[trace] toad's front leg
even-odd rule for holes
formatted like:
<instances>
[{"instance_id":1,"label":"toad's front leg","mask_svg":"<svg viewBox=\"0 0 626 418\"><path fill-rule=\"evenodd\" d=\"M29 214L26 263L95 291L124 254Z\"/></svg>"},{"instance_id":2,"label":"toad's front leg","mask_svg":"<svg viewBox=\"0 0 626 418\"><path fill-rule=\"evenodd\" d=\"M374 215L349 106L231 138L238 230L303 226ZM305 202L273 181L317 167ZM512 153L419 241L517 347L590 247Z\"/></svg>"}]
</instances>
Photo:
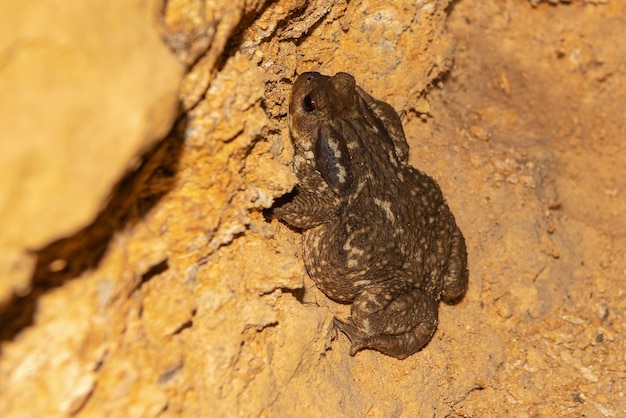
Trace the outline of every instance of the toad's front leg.
<instances>
[{"instance_id":1,"label":"toad's front leg","mask_svg":"<svg viewBox=\"0 0 626 418\"><path fill-rule=\"evenodd\" d=\"M353 355L360 350L367 348L377 350L387 355L403 359L415 353L425 346L431 338L436 329L438 318L438 300L423 290L416 288L408 281L400 279L394 279L379 284L368 286L356 299L351 308L351 318L345 323L335 318L335 326L348 336L352 344L349 354Z\"/></svg>"}]
</instances>

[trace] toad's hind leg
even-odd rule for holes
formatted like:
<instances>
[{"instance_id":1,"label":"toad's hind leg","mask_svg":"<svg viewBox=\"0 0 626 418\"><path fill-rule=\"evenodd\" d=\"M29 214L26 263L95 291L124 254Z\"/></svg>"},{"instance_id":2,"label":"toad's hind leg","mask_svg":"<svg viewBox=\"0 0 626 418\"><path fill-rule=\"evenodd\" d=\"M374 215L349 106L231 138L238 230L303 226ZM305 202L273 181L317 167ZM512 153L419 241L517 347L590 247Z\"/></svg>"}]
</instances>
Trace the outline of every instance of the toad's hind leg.
<instances>
[{"instance_id":1,"label":"toad's hind leg","mask_svg":"<svg viewBox=\"0 0 626 418\"><path fill-rule=\"evenodd\" d=\"M352 316L347 324L335 318L335 324L337 328L346 334L352 343L350 354L353 355L360 350L365 348L374 349L399 359L403 359L415 353L425 346L431 338L437 326L438 308L438 301L431 295L420 289L414 288L411 283L399 281L390 281L367 287L357 298L352 306L351 311Z\"/></svg>"},{"instance_id":2,"label":"toad's hind leg","mask_svg":"<svg viewBox=\"0 0 626 418\"><path fill-rule=\"evenodd\" d=\"M467 289L469 272L467 268L467 252L464 238L459 228L457 226L452 234L451 250L451 254L449 258L442 291L442 299L448 303L454 303L460 300L464 295Z\"/></svg>"}]
</instances>

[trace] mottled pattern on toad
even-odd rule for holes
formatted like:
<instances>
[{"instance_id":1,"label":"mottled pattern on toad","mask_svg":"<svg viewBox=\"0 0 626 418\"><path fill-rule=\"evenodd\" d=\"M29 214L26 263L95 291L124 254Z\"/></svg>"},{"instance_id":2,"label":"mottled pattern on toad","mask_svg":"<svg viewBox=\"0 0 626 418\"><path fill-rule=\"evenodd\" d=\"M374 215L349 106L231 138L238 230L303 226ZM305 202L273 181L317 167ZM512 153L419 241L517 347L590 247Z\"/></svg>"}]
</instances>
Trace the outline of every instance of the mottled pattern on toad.
<instances>
[{"instance_id":1,"label":"mottled pattern on toad","mask_svg":"<svg viewBox=\"0 0 626 418\"><path fill-rule=\"evenodd\" d=\"M342 72L330 77L315 73L304 73L294 83L289 110L289 125L295 148L293 163L299 182L290 197L274 208L274 214L289 225L303 230L303 255L307 271L322 291L333 300L351 304L351 316L347 323L335 318L335 324L351 341L350 355L368 347L401 360L423 348L431 338L437 326L439 301L455 302L465 294L468 280L467 257L464 239L435 181L408 164L408 147L399 117L390 105L375 99L358 87L351 75Z\"/></svg>"}]
</instances>

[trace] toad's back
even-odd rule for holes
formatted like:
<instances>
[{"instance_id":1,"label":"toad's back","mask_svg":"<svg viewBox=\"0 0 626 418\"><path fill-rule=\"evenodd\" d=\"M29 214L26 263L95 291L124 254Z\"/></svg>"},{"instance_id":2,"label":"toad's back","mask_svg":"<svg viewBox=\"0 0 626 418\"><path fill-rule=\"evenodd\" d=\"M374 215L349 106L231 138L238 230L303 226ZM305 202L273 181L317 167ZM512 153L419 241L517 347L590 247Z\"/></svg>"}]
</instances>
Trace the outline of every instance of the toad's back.
<instances>
[{"instance_id":1,"label":"toad's back","mask_svg":"<svg viewBox=\"0 0 626 418\"><path fill-rule=\"evenodd\" d=\"M304 73L294 84L290 104L289 123L296 151L293 162L299 181L294 198L274 211L285 222L304 230L304 257L307 270L322 291L335 300L353 303L351 318L347 324L336 319L336 324L352 341L352 354L362 348L371 348L402 359L426 345L436 327L439 298L450 301L460 298L467 288L466 250L463 237L435 181L408 164L408 148L399 117L389 105L374 99L357 86L350 75L343 73L328 77L315 73Z\"/></svg>"}]
</instances>

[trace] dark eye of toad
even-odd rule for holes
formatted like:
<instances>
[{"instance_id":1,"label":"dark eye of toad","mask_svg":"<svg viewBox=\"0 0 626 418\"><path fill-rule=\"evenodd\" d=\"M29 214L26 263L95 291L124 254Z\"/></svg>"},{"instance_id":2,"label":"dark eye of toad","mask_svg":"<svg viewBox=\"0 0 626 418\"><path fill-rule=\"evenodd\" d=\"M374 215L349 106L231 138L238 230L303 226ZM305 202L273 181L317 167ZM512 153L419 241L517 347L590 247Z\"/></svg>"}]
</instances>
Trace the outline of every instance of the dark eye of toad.
<instances>
[{"instance_id":1,"label":"dark eye of toad","mask_svg":"<svg viewBox=\"0 0 626 418\"><path fill-rule=\"evenodd\" d=\"M310 94L309 94L304 97L303 102L303 107L306 112L311 112L315 110L316 109L316 105L315 101Z\"/></svg>"}]
</instances>

